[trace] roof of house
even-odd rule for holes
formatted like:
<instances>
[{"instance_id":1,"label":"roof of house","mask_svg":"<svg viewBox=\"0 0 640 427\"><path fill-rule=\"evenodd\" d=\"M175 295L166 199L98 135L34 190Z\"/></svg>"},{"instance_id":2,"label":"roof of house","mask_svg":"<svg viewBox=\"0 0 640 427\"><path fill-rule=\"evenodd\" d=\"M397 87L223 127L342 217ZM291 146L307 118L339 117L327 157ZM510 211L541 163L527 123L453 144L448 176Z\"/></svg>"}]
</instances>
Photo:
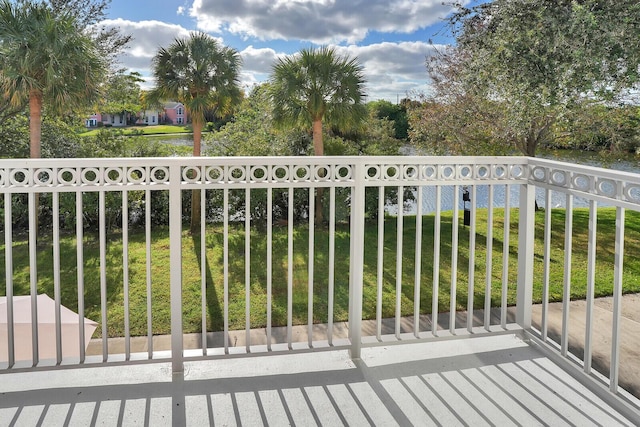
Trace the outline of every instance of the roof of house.
<instances>
[{"instance_id":1,"label":"roof of house","mask_svg":"<svg viewBox=\"0 0 640 427\"><path fill-rule=\"evenodd\" d=\"M178 107L183 107L183 104L179 102L167 102L165 103L164 104L164 108L167 109L175 109Z\"/></svg>"}]
</instances>

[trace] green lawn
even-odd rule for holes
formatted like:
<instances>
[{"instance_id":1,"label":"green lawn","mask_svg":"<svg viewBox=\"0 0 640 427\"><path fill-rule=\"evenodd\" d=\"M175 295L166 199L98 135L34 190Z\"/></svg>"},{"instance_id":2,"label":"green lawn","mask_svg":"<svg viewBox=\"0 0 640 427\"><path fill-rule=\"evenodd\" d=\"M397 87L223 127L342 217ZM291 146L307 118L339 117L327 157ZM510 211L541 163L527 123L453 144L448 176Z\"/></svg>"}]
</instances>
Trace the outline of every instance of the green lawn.
<instances>
[{"instance_id":1,"label":"green lawn","mask_svg":"<svg viewBox=\"0 0 640 427\"><path fill-rule=\"evenodd\" d=\"M157 226L152 235L152 297L154 334L170 332L169 245L168 229ZM183 233L183 316L185 332L200 332L201 309L199 235L192 236L186 229ZM221 225L210 225L206 233L207 244L206 261L208 330L222 330L223 294L223 235ZM129 240L130 321L132 335L146 335L146 256L144 234L132 230ZM229 319L231 329L244 328L245 298L244 228L232 226L229 238ZM110 336L122 336L124 321L123 298L122 238L120 233L110 232L107 248L108 326ZM250 290L252 327L260 327L266 324L266 235L259 227L251 230ZM611 295L613 282L615 209L601 208L598 212L598 226L596 276L596 296ZM294 231L293 315L295 324L306 323L308 296L308 228L300 225ZM273 325L287 324L287 227L276 227L273 236ZM586 285L588 210L576 208L574 216L571 298L584 298ZM100 282L99 247L96 235L86 235L84 243L85 316L100 322ZM348 303L349 237L347 224L341 224L336 229L335 300L335 320L346 320ZM327 321L328 234L325 228L315 233L314 322ZM640 215L629 211L626 219L624 286L625 293L640 291ZM396 218L389 218L385 221L383 316L392 318L395 308L396 246ZM402 274L402 314L413 314L415 258L415 217L405 217ZM365 318L375 318L377 239L377 224L371 221L366 227L364 254L365 258L363 312ZM562 298L564 254L564 209L553 209L552 216L551 300ZM433 276L433 216L424 216L420 292L421 313L430 313ZM61 245L62 302L73 309L77 306L76 263L76 244L74 236L63 237ZM451 279L451 212L442 214L442 231L439 291L440 311L448 311ZM486 249L486 210L479 209L478 214L474 304L478 309L484 305ZM502 263L503 210L495 209L492 284L492 305L499 305L501 291ZM456 300L458 309L466 309L467 299L469 229L460 224L460 230ZM51 237L41 234L38 250L38 273L39 291L53 296ZM15 243L13 252L14 270L14 295L27 294L29 290L28 245L25 239ZM537 212L534 275L534 301L541 301L543 245L542 241L544 212ZM509 262L509 304L515 304L517 268L517 208L512 213ZM5 290L4 262L0 266L0 294ZM4 260L4 246L0 246L0 257Z\"/></svg>"},{"instance_id":2,"label":"green lawn","mask_svg":"<svg viewBox=\"0 0 640 427\"><path fill-rule=\"evenodd\" d=\"M129 126L121 128L117 127L112 127L109 129L123 129L125 135L139 135L141 130L143 135L154 135L169 134L192 133L193 131L190 125L154 125L152 126ZM97 134L101 128L96 128L80 133L80 136L93 136Z\"/></svg>"}]
</instances>

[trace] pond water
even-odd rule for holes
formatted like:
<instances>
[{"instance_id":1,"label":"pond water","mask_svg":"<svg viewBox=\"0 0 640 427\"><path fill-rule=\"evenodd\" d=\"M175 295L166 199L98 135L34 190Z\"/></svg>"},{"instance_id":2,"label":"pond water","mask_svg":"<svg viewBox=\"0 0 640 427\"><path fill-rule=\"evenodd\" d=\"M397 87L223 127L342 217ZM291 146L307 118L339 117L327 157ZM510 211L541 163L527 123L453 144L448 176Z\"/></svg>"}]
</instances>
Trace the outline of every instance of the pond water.
<instances>
[{"instance_id":1,"label":"pond water","mask_svg":"<svg viewBox=\"0 0 640 427\"><path fill-rule=\"evenodd\" d=\"M188 146L193 146L193 138L192 134L175 134L173 135L151 135L146 138L150 138L154 141L157 141L173 145Z\"/></svg>"}]
</instances>

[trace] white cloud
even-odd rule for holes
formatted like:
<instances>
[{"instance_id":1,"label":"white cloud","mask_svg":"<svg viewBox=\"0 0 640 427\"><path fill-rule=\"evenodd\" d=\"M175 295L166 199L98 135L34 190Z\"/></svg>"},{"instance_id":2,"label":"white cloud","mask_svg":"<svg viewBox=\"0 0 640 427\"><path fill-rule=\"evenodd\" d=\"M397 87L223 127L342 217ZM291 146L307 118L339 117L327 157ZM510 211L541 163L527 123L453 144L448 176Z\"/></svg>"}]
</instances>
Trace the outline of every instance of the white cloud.
<instances>
[{"instance_id":1,"label":"white cloud","mask_svg":"<svg viewBox=\"0 0 640 427\"><path fill-rule=\"evenodd\" d=\"M179 25L166 23L158 21L145 21L135 22L122 19L101 21L100 25L106 27L115 27L119 29L122 34L130 34L132 39L125 53L118 58L122 65L134 71L144 72L149 70L151 59L156 53L160 47L167 46L176 38L189 36L189 31Z\"/></svg>"},{"instance_id":2,"label":"white cloud","mask_svg":"<svg viewBox=\"0 0 640 427\"><path fill-rule=\"evenodd\" d=\"M185 7L183 6L179 6L176 12L177 15L184 15L185 11Z\"/></svg>"},{"instance_id":3,"label":"white cloud","mask_svg":"<svg viewBox=\"0 0 640 427\"><path fill-rule=\"evenodd\" d=\"M310 41L314 43L354 43L363 39L369 31L407 33L432 25L451 11L451 7L442 4L442 0L199 0L194 0L189 14L197 20L198 28L209 32L220 33L226 31L246 37L253 37L265 40L277 39Z\"/></svg>"},{"instance_id":4,"label":"white cloud","mask_svg":"<svg viewBox=\"0 0 640 427\"><path fill-rule=\"evenodd\" d=\"M432 51L432 47L427 42L406 42L394 43L386 42L364 46L351 45L335 47L340 54L347 54L352 57L357 56L364 68L364 72L367 82L366 87L369 100L384 99L395 102L398 97L403 99L409 91L423 91L427 89L427 75L425 67L425 59ZM157 21L134 22L118 19L100 23L106 26L117 26L123 33L132 35L133 39L128 49L120 58L122 65L132 71L139 71L147 81L142 86L147 89L153 86L151 75L151 60L161 46L167 46L177 37L188 37L189 31L181 26ZM240 78L242 87L249 87L267 80L276 59L286 55L271 48L256 48L250 45L239 52L243 60L243 65ZM329 0L315 0L319 4L325 3Z\"/></svg>"}]
</instances>

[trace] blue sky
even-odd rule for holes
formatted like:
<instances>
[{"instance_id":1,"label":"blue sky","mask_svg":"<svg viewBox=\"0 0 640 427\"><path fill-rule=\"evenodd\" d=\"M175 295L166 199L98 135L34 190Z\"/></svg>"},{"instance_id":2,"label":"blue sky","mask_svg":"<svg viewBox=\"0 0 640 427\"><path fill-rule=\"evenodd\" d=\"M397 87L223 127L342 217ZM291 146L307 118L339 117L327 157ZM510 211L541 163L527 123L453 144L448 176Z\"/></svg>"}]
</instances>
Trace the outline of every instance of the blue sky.
<instances>
[{"instance_id":1,"label":"blue sky","mask_svg":"<svg viewBox=\"0 0 640 427\"><path fill-rule=\"evenodd\" d=\"M272 64L279 57L293 54L301 48L333 44L342 55L357 56L363 66L367 82L366 89L369 100L384 99L394 102L406 96L428 91L428 81L424 63L432 48L428 42L431 38L435 43L449 43L442 29L443 19L451 11L450 7L442 5L442 0L158 0L113 0L108 11L108 20L102 23L107 26L117 26L122 32L133 35L133 41L120 59L122 65L131 70L140 72L147 80L146 87L154 86L150 77L150 61L160 46L167 46L177 37L186 37L192 31L204 31L219 39L223 44L237 49L243 60L242 85L247 88L268 78Z\"/></svg>"}]
</instances>

